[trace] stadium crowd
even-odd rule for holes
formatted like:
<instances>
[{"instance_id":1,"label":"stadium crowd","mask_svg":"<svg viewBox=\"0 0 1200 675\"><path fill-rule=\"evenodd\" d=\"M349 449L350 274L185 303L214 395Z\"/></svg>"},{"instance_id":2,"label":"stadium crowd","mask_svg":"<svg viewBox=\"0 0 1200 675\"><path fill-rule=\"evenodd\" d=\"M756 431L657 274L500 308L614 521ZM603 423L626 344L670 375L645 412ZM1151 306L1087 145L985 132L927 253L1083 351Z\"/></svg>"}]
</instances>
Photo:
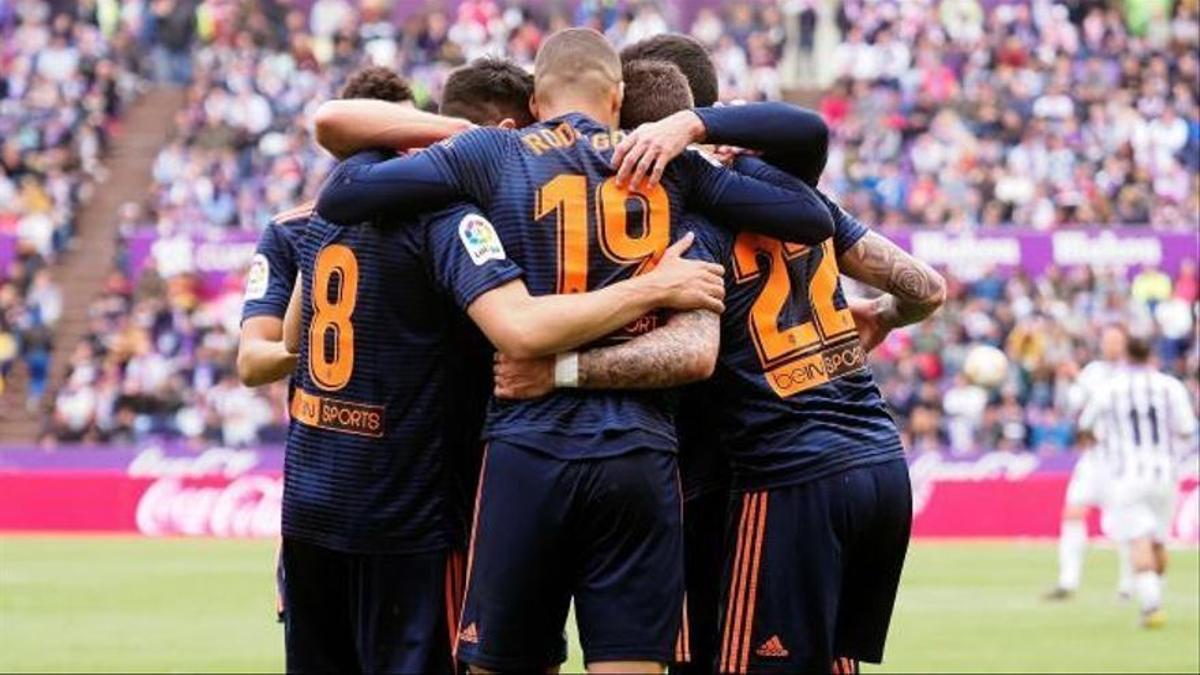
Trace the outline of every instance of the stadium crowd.
<instances>
[{"instance_id":1,"label":"stadium crowd","mask_svg":"<svg viewBox=\"0 0 1200 675\"><path fill-rule=\"evenodd\" d=\"M133 66L134 45L129 41L129 26L112 24L103 28L95 6L80 7L77 13L52 13L50 3L26 2L0 3L0 152L0 244L5 250L0 267L0 393L17 360L23 360L27 369L29 401L34 406L46 389L53 330L63 311L63 295L54 279L53 263L71 245L77 208L106 174L101 158L123 106L136 94L140 81Z\"/></svg>"},{"instance_id":2,"label":"stadium crowd","mask_svg":"<svg viewBox=\"0 0 1200 675\"><path fill-rule=\"evenodd\" d=\"M865 223L959 228L1012 223L1045 229L1077 223L1145 224L1158 228L1196 228L1200 132L1197 2L1178 2L1171 17L1143 25L1101 2L1011 5L965 0L899 2L844 0L833 17L820 16L825 3L796 0L776 3L737 2L696 13L689 30L713 50L725 99L779 97L779 65L790 51L812 56L819 21L836 21L839 40L829 55L838 78L819 104L836 134L824 186ZM270 216L312 196L332 162L311 141L307 121L317 104L333 96L348 73L366 61L397 68L410 79L420 106L431 107L449 70L477 55L501 51L528 66L543 35L568 24L593 24L619 46L681 25L670 4L581 1L574 15L544 14L515 3L466 0L454 12L420 11L394 23L388 3L316 0L307 14L282 2L237 3L160 0L154 4L162 28L144 41L156 79L186 84L188 103L177 119L178 135L155 159L150 197L120 213L122 233L151 229L160 237L259 232ZM1141 277L1131 285L1119 276L1066 269L1038 279L955 281L945 309L929 323L892 337L873 357L879 378L913 448L1058 450L1074 443L1063 403L1072 374L1095 356L1099 324L1117 320L1156 325L1164 358L1196 391L1197 353L1193 329L1197 277L1192 266L1173 278ZM89 312L89 335L70 355L70 374L56 399L45 439L131 441L160 436L241 445L280 439L286 422L282 387L252 392L237 385L233 370L240 289L203 290L197 275L133 271L124 257ZM1008 384L996 391L981 390L960 376L968 345L982 342L1004 347L1014 364Z\"/></svg>"},{"instance_id":3,"label":"stadium crowd","mask_svg":"<svg viewBox=\"0 0 1200 675\"><path fill-rule=\"evenodd\" d=\"M819 106L839 137L826 175L829 184L851 210L872 222L954 228L1013 223L1044 229L1076 224L1115 223L1177 229L1196 228L1200 204L1197 176L1200 162L1200 6L1196 1L1135 3L1075 2L986 3L979 0L945 0L939 3L845 0L838 19L843 39L831 54L838 79Z\"/></svg>"},{"instance_id":4,"label":"stadium crowd","mask_svg":"<svg viewBox=\"0 0 1200 675\"><path fill-rule=\"evenodd\" d=\"M941 311L922 324L894 334L871 355L875 375L901 425L910 452L946 447L960 454L992 449L1055 452L1072 448L1076 437L1068 401L1079 370L1099 356L1099 339L1106 325L1119 325L1139 334L1157 334L1156 351L1163 370L1185 381L1194 401L1200 401L1200 352L1197 348L1194 313L1200 290L1195 262L1186 263L1175 278L1150 268L1127 280L1122 274L1098 273L1083 267L1068 269L1053 268L1037 279L1019 273L1006 281L990 275L969 283L948 274L948 299ZM1008 376L1002 385L991 389L975 385L963 373L963 363L972 345L988 344L1002 349L1009 358Z\"/></svg>"}]
</instances>

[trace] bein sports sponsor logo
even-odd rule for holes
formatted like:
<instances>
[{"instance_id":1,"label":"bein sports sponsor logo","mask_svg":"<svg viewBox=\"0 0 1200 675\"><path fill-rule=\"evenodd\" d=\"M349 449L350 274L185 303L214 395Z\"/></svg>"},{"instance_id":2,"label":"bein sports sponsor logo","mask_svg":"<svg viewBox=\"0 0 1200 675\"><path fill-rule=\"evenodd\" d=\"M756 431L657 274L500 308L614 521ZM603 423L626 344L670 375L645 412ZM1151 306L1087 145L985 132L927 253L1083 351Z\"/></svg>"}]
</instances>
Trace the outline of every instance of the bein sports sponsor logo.
<instances>
[{"instance_id":1,"label":"bein sports sponsor logo","mask_svg":"<svg viewBox=\"0 0 1200 675\"><path fill-rule=\"evenodd\" d=\"M174 456L168 455L161 447L150 447L138 453L128 466L126 472L131 477L150 477L155 478L176 476L184 477L219 476L231 479L245 474L256 467L260 461L259 454L251 450L237 450L225 448L210 448L198 454Z\"/></svg>"},{"instance_id":2,"label":"bein sports sponsor logo","mask_svg":"<svg viewBox=\"0 0 1200 675\"><path fill-rule=\"evenodd\" d=\"M973 482L996 479L1019 481L1028 477L1038 469L1040 462L1036 456L1026 453L992 452L976 458L961 460L951 460L936 452L926 452L910 463L909 470L913 493L913 514L920 514L932 498L937 481Z\"/></svg>"},{"instance_id":3,"label":"bein sports sponsor logo","mask_svg":"<svg viewBox=\"0 0 1200 675\"><path fill-rule=\"evenodd\" d=\"M279 534L281 518L282 478L257 475L247 475L222 485L191 485L176 477L160 478L143 493L136 508L136 522L138 530L146 536L168 536L172 535L230 537L274 537Z\"/></svg>"},{"instance_id":4,"label":"bein sports sponsor logo","mask_svg":"<svg viewBox=\"0 0 1200 675\"><path fill-rule=\"evenodd\" d=\"M851 341L841 345L836 345L816 354L785 364L765 373L773 390L781 396L787 397L845 375L864 366L866 357L855 335Z\"/></svg>"}]
</instances>

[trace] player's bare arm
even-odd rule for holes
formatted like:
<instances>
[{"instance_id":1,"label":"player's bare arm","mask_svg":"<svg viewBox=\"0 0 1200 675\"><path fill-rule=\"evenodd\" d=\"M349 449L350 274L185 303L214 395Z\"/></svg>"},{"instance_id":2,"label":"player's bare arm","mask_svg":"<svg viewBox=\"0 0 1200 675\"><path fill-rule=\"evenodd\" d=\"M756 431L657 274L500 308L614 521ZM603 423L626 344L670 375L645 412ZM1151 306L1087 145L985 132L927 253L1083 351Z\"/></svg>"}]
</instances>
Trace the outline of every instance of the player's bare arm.
<instances>
[{"instance_id":1,"label":"player's bare arm","mask_svg":"<svg viewBox=\"0 0 1200 675\"><path fill-rule=\"evenodd\" d=\"M703 309L676 314L662 327L621 344L586 351L576 355L564 355L576 360L575 386L590 389L653 389L674 387L706 379L711 376L716 364L720 341L720 324L718 315ZM524 399L542 397L556 388L556 364L562 357L519 360L500 355L497 359L494 370L496 396L509 399Z\"/></svg>"},{"instance_id":2,"label":"player's bare arm","mask_svg":"<svg viewBox=\"0 0 1200 675\"><path fill-rule=\"evenodd\" d=\"M466 120L428 113L417 109L408 104L365 99L330 100L319 107L314 116L314 134L318 143L337 158L343 159L359 151L371 148L388 148L398 150L423 148L470 128L472 124Z\"/></svg>"},{"instance_id":3,"label":"player's bare arm","mask_svg":"<svg viewBox=\"0 0 1200 675\"><path fill-rule=\"evenodd\" d=\"M870 232L838 258L839 268L850 277L886 293L872 300L852 300L850 306L865 349L870 350L879 344L891 330L922 321L934 313L946 300L946 287L944 278L929 265L913 257L882 235Z\"/></svg>"},{"instance_id":4,"label":"player's bare arm","mask_svg":"<svg viewBox=\"0 0 1200 675\"><path fill-rule=\"evenodd\" d=\"M713 263L682 258L695 237L689 233L665 251L661 261L652 271L595 291L579 294L532 296L523 281L515 280L483 294L467 308L468 314L501 353L516 359L531 359L570 350L608 335L655 309L691 310L702 309L715 314L723 311L724 286L722 265Z\"/></svg>"},{"instance_id":5,"label":"player's bare arm","mask_svg":"<svg viewBox=\"0 0 1200 675\"><path fill-rule=\"evenodd\" d=\"M283 323L279 318L268 316L256 316L246 320L242 325L237 354L236 363L237 374L243 385L250 387L262 386L285 378L294 371L296 363L296 354L288 352L283 341Z\"/></svg>"}]
</instances>

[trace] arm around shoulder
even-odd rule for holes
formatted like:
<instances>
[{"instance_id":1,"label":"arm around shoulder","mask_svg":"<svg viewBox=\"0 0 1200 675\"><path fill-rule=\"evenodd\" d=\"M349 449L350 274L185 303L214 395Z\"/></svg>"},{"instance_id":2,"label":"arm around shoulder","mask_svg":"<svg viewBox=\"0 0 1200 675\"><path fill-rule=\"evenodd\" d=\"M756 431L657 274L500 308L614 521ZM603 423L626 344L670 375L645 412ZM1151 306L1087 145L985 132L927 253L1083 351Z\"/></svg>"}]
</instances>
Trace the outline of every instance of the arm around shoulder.
<instances>
[{"instance_id":1,"label":"arm around shoulder","mask_svg":"<svg viewBox=\"0 0 1200 675\"><path fill-rule=\"evenodd\" d=\"M387 148L395 150L406 150L426 147L472 127L469 121L423 112L411 106L384 101L364 99L326 101L314 113L314 135L318 143L336 157L343 159L359 151L370 148Z\"/></svg>"}]
</instances>

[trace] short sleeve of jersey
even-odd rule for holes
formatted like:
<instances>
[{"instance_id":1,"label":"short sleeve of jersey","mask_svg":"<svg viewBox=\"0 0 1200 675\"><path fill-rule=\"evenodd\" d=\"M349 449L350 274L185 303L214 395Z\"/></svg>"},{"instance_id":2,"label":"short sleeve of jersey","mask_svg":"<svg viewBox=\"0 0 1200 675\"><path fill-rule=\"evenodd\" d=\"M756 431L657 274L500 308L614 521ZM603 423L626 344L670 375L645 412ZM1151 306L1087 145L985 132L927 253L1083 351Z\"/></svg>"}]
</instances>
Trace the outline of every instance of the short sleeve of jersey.
<instances>
[{"instance_id":1,"label":"short sleeve of jersey","mask_svg":"<svg viewBox=\"0 0 1200 675\"><path fill-rule=\"evenodd\" d=\"M294 287L297 271L295 244L283 229L288 227L301 228L301 224L284 224L273 222L268 224L259 240L246 277L242 321L259 316L269 316L283 319Z\"/></svg>"},{"instance_id":2,"label":"short sleeve of jersey","mask_svg":"<svg viewBox=\"0 0 1200 675\"><path fill-rule=\"evenodd\" d=\"M481 295L508 282L523 276L523 270L508 256L494 227L476 206L459 204L424 218L430 267L436 284L453 297L457 305L465 310Z\"/></svg>"},{"instance_id":3,"label":"short sleeve of jersey","mask_svg":"<svg viewBox=\"0 0 1200 675\"><path fill-rule=\"evenodd\" d=\"M1080 414L1077 425L1080 430L1092 432L1095 428L1098 420L1106 411L1108 406L1110 393L1108 387L1104 387L1092 395L1091 394Z\"/></svg>"},{"instance_id":4,"label":"short sleeve of jersey","mask_svg":"<svg viewBox=\"0 0 1200 675\"><path fill-rule=\"evenodd\" d=\"M504 157L515 149L516 137L512 132L500 129L480 127L466 131L433 145L425 151L443 178L459 192L477 203L486 207L490 202L499 181L499 168Z\"/></svg>"},{"instance_id":5,"label":"short sleeve of jersey","mask_svg":"<svg viewBox=\"0 0 1200 675\"><path fill-rule=\"evenodd\" d=\"M869 229L857 219L849 214L835 202L822 193L817 192L826 203L833 218L834 226L834 233L833 237L835 253L840 256L852 247L868 233Z\"/></svg>"},{"instance_id":6,"label":"short sleeve of jersey","mask_svg":"<svg viewBox=\"0 0 1200 675\"><path fill-rule=\"evenodd\" d=\"M1185 386L1177 380L1171 379L1168 391L1170 410L1174 428L1170 431L1182 437L1192 437L1198 432L1198 422L1192 405L1191 398Z\"/></svg>"}]
</instances>

